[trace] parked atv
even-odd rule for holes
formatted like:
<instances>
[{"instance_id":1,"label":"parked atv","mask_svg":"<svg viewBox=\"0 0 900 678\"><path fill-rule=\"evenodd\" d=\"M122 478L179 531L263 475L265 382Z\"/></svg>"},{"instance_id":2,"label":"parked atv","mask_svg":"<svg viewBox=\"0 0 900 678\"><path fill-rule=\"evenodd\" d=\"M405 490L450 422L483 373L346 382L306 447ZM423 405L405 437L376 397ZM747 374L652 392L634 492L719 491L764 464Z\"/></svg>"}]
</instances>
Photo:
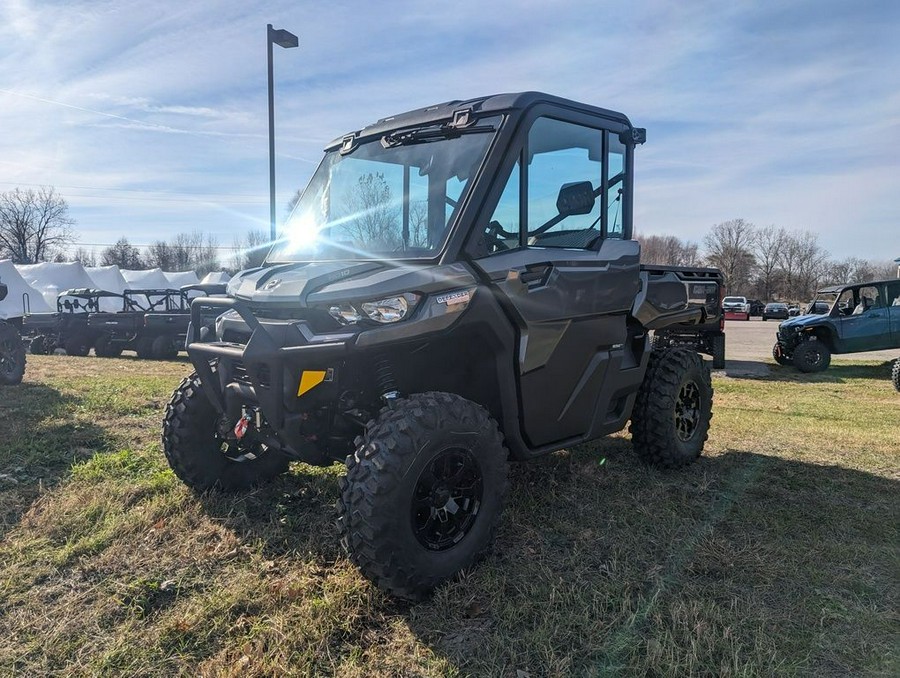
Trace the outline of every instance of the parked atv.
<instances>
[{"instance_id":1,"label":"parked atv","mask_svg":"<svg viewBox=\"0 0 900 678\"><path fill-rule=\"evenodd\" d=\"M18 331L12 324L4 320L0 320L0 385L15 385L22 381L26 365L26 357L25 348ZM4 300L8 293L8 287L0 281L0 301Z\"/></svg>"},{"instance_id":2,"label":"parked atv","mask_svg":"<svg viewBox=\"0 0 900 678\"><path fill-rule=\"evenodd\" d=\"M707 269L641 268L639 243L632 239L633 153L646 136L622 114L538 93L524 93L450 102L382 120L333 141L264 266L237 274L228 285L229 297L193 300L186 348L196 371L175 390L162 424L164 453L178 477L195 490L246 488L284 473L293 459L320 465L347 463L338 501L342 542L364 574L394 595L416 598L482 558L491 545L504 502L509 460L525 460L622 430L630 420L634 450L646 462L674 469L696 461L707 439L713 395L709 371L696 351L680 348L650 350L649 331L711 322L705 291L699 301L689 288L699 279L714 283L717 315L719 272ZM209 312L221 313L211 326L203 317Z\"/></svg>"}]
</instances>

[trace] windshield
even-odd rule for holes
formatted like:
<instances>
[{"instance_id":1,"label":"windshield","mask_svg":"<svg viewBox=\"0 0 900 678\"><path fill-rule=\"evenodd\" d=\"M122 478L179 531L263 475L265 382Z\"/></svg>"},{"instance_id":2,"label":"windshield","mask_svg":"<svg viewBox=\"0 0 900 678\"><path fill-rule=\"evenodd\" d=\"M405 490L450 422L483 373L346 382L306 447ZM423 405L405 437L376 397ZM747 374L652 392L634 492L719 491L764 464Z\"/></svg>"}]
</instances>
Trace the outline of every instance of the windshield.
<instances>
[{"instance_id":1,"label":"windshield","mask_svg":"<svg viewBox=\"0 0 900 678\"><path fill-rule=\"evenodd\" d=\"M726 297L723 299L723 303L745 303L745 299L741 297Z\"/></svg>"},{"instance_id":2,"label":"windshield","mask_svg":"<svg viewBox=\"0 0 900 678\"><path fill-rule=\"evenodd\" d=\"M813 302L811 302L807 310L807 313L821 314L828 313L831 309L839 295L833 292L819 292ZM819 310L814 310L818 308Z\"/></svg>"},{"instance_id":3,"label":"windshield","mask_svg":"<svg viewBox=\"0 0 900 678\"><path fill-rule=\"evenodd\" d=\"M478 121L476 127L459 129L434 126L366 142L346 154L336 150L327 153L287 220L282 235L268 255L266 262L432 258L440 251L456 216L469 181L480 165L501 118L495 117Z\"/></svg>"}]
</instances>

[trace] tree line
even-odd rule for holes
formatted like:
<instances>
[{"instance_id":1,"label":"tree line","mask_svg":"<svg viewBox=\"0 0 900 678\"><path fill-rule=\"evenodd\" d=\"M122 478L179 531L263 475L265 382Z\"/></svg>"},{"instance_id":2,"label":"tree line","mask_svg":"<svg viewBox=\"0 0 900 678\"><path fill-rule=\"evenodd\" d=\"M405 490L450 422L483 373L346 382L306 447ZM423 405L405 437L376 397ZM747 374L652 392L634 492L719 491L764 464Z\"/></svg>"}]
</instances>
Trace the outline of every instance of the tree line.
<instances>
[{"instance_id":1,"label":"tree line","mask_svg":"<svg viewBox=\"0 0 900 678\"><path fill-rule=\"evenodd\" d=\"M19 264L77 261L88 267L116 265L121 268L137 270L159 268L168 271L195 271L201 276L211 271L224 270L235 271L261 265L267 251L268 235L264 230L250 231L242 237L235 238L228 254L224 258L220 255L230 249L221 247L213 236L197 232L179 234L168 240L157 240L143 249L136 247L124 235L115 243L99 250L78 246L74 220L68 215L68 203L52 186L38 189L17 188L0 194L0 259L8 258Z\"/></svg>"},{"instance_id":2,"label":"tree line","mask_svg":"<svg viewBox=\"0 0 900 678\"><path fill-rule=\"evenodd\" d=\"M735 219L713 225L703 239L703 246L671 236L637 236L642 245L642 262L652 264L694 266L705 265L721 269L728 294L763 300L809 301L818 289L830 285L886 279L896 277L898 267L890 261L868 260L855 257L834 260L818 241L818 235L808 230L796 231L774 225L759 227L743 219Z\"/></svg>"},{"instance_id":3,"label":"tree line","mask_svg":"<svg viewBox=\"0 0 900 678\"><path fill-rule=\"evenodd\" d=\"M897 271L893 262L856 258L832 259L819 242L817 234L807 230L792 230L774 225L759 227L743 219L734 219L713 225L700 244L669 235L637 236L642 246L642 263L687 266L712 266L722 271L728 293L763 300L809 300L820 286L896 277ZM79 261L87 266L114 265L128 269L161 268L168 271L194 270L200 275L216 270L235 271L261 265L267 251L268 233L255 230L235 239L224 261L220 253L224 250L212 236L197 232L177 235L168 240L158 240L142 250L123 237L99 252L75 246L77 239L67 202L52 186L38 189L16 189L0 194L0 257L26 264L48 261ZM391 202L390 190L381 174L360 176L358 189L351 197L350 211L358 216L345 228L364 242L377 242L397 237L397 215L387 207ZM415 244L428 238L424 205L410 205L410 229ZM289 212L296 204L300 191L289 204Z\"/></svg>"}]
</instances>

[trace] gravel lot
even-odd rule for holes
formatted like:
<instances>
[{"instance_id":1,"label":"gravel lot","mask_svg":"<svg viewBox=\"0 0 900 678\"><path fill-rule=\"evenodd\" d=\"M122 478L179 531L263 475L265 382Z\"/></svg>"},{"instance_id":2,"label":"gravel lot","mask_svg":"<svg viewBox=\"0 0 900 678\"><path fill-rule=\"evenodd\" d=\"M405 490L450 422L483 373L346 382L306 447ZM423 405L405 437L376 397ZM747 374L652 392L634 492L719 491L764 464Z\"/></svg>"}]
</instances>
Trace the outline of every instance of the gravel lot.
<instances>
[{"instance_id":1,"label":"gravel lot","mask_svg":"<svg viewBox=\"0 0 900 678\"><path fill-rule=\"evenodd\" d=\"M775 334L780 321L769 320L764 322L759 318L754 317L749 321L726 321L726 356L727 362L726 371L730 372L736 367L750 367L749 363L766 363L774 365L771 353L775 340ZM891 360L900 357L900 349L876 351L833 356L832 363L838 363L844 360Z\"/></svg>"}]
</instances>

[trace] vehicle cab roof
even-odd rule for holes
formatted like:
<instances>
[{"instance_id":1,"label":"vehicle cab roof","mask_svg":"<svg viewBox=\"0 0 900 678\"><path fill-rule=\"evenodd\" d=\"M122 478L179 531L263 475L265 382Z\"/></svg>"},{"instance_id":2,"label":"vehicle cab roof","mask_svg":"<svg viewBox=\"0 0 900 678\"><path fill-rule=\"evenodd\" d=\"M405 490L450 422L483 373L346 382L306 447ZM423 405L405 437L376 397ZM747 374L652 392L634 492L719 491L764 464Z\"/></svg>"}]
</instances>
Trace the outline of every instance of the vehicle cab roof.
<instances>
[{"instance_id":1,"label":"vehicle cab roof","mask_svg":"<svg viewBox=\"0 0 900 678\"><path fill-rule=\"evenodd\" d=\"M897 282L898 279L886 279L888 280L872 281L857 283L852 283L832 286L818 290L818 294L838 294L845 290L868 286L875 286L893 282Z\"/></svg>"},{"instance_id":2,"label":"vehicle cab roof","mask_svg":"<svg viewBox=\"0 0 900 678\"><path fill-rule=\"evenodd\" d=\"M455 112L469 110L476 115L481 115L514 111L523 111L537 104L547 104L609 119L623 124L630 128L633 126L625 114L540 92L528 91L526 92L497 94L466 100L453 100L383 118L370 125L337 138L328 144L325 150L335 150L341 146L345 138L354 137L361 140L380 137L388 133L401 129L427 126L453 120Z\"/></svg>"}]
</instances>

